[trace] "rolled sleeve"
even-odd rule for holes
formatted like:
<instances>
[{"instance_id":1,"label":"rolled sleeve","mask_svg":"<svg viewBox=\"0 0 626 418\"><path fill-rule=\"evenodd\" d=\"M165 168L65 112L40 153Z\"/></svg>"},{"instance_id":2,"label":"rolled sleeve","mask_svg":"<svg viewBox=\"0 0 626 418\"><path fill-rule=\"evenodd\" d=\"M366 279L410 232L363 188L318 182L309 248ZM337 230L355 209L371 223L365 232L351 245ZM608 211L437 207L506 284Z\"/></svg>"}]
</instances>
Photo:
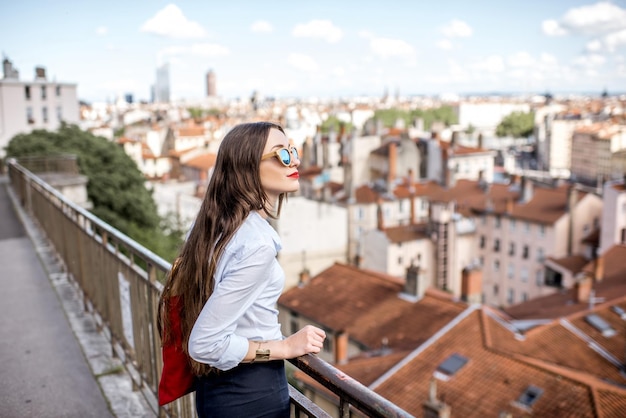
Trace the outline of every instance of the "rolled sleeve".
<instances>
[{"instance_id":1,"label":"rolled sleeve","mask_svg":"<svg viewBox=\"0 0 626 418\"><path fill-rule=\"evenodd\" d=\"M247 321L245 317L250 308L261 295L268 282L270 268L275 259L276 251L272 246L263 245L254 249L250 249L244 246L235 253L224 253L218 267L218 272L223 265L220 281L216 282L213 293L204 306L192 330L189 340L189 355L196 361L208 364L220 370L228 370L238 365L245 357L248 351L250 335L241 335L239 326Z\"/></svg>"}]
</instances>

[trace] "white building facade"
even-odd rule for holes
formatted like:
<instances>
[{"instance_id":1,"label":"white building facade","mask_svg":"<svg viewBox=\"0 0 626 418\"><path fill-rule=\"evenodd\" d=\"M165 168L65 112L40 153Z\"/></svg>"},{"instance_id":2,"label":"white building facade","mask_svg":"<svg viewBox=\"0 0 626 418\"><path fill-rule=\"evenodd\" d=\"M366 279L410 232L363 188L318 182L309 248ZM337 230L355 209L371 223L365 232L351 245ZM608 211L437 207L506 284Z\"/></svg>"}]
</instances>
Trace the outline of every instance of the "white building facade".
<instances>
[{"instance_id":1,"label":"white building facade","mask_svg":"<svg viewBox=\"0 0 626 418\"><path fill-rule=\"evenodd\" d=\"M73 124L79 124L79 102L77 96L77 85L70 83L62 83L47 80L44 68L37 68L35 80L22 82L8 59L4 60L4 77L0 81L0 158L5 157L5 148L13 137L18 134L27 134L36 129L42 129L53 131L59 128L62 122Z\"/></svg>"}]
</instances>

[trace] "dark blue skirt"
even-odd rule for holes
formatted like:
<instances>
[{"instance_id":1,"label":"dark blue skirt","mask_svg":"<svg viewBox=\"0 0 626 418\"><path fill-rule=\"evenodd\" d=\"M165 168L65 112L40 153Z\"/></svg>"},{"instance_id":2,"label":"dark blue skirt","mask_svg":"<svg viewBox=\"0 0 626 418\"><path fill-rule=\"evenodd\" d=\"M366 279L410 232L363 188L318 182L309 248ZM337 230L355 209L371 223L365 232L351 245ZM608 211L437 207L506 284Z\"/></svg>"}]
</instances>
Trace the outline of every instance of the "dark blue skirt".
<instances>
[{"instance_id":1,"label":"dark blue skirt","mask_svg":"<svg viewBox=\"0 0 626 418\"><path fill-rule=\"evenodd\" d=\"M196 407L199 418L217 418L221 417L230 418L250 418L254 417L273 418L288 418L290 414L290 403L284 361L273 361L264 363L243 363L228 371L222 371L198 378L196 384Z\"/></svg>"}]
</instances>

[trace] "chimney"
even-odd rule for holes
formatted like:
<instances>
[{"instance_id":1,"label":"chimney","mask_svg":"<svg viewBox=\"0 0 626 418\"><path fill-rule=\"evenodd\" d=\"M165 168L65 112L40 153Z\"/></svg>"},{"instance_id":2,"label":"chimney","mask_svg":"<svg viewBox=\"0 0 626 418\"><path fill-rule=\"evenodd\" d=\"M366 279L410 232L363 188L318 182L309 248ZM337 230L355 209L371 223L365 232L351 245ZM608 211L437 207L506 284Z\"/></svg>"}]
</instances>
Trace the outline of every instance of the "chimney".
<instances>
[{"instance_id":1,"label":"chimney","mask_svg":"<svg viewBox=\"0 0 626 418\"><path fill-rule=\"evenodd\" d=\"M335 364L341 365L347 363L348 357L348 353L349 337L348 333L343 331L339 331L336 335L335 340Z\"/></svg>"},{"instance_id":2,"label":"chimney","mask_svg":"<svg viewBox=\"0 0 626 418\"><path fill-rule=\"evenodd\" d=\"M592 289L592 283L591 277L585 274L581 274L577 279L574 286L575 294L575 299L576 303L588 303Z\"/></svg>"},{"instance_id":3,"label":"chimney","mask_svg":"<svg viewBox=\"0 0 626 418\"><path fill-rule=\"evenodd\" d=\"M512 214L514 205L513 198L508 197L506 201L506 213L508 214Z\"/></svg>"},{"instance_id":4,"label":"chimney","mask_svg":"<svg viewBox=\"0 0 626 418\"><path fill-rule=\"evenodd\" d=\"M382 206L383 200L382 198L379 198L377 204L377 229L381 231L384 231L385 227L384 226L384 219Z\"/></svg>"},{"instance_id":5,"label":"chimney","mask_svg":"<svg viewBox=\"0 0 626 418\"><path fill-rule=\"evenodd\" d=\"M533 195L533 185L532 181L526 178L526 176L522 176L521 179L521 190L520 201L526 203L530 201L532 199Z\"/></svg>"},{"instance_id":6,"label":"chimney","mask_svg":"<svg viewBox=\"0 0 626 418\"><path fill-rule=\"evenodd\" d=\"M299 275L299 285L300 287L308 285L308 284L310 281L310 274L309 270L305 268L305 269L302 270Z\"/></svg>"},{"instance_id":7,"label":"chimney","mask_svg":"<svg viewBox=\"0 0 626 418\"><path fill-rule=\"evenodd\" d=\"M452 133L450 141L450 147L451 149L457 146L458 144L459 131L454 130Z\"/></svg>"},{"instance_id":8,"label":"chimney","mask_svg":"<svg viewBox=\"0 0 626 418\"><path fill-rule=\"evenodd\" d=\"M601 282L604 278L604 256L598 256L596 259L594 269L594 280L596 283Z\"/></svg>"},{"instance_id":9,"label":"chimney","mask_svg":"<svg viewBox=\"0 0 626 418\"><path fill-rule=\"evenodd\" d=\"M567 200L567 211L569 215L568 229L567 244L567 254L572 256L574 249L574 229L575 225L574 218L574 209L576 204L578 200L578 192L574 185L570 185L572 186L568 189Z\"/></svg>"},{"instance_id":10,"label":"chimney","mask_svg":"<svg viewBox=\"0 0 626 418\"><path fill-rule=\"evenodd\" d=\"M437 393L436 383L435 379L431 379L430 383L429 392L429 397L427 401L423 404L423 418L451 418L451 410L450 406L443 402L437 399Z\"/></svg>"},{"instance_id":11,"label":"chimney","mask_svg":"<svg viewBox=\"0 0 626 418\"><path fill-rule=\"evenodd\" d=\"M390 141L388 148L388 174L387 176L388 190L390 193L393 189L393 182L397 174L396 172L397 168L397 145L395 141Z\"/></svg>"},{"instance_id":12,"label":"chimney","mask_svg":"<svg viewBox=\"0 0 626 418\"><path fill-rule=\"evenodd\" d=\"M44 80L46 80L46 71L44 67L35 67L35 79Z\"/></svg>"},{"instance_id":13,"label":"chimney","mask_svg":"<svg viewBox=\"0 0 626 418\"><path fill-rule=\"evenodd\" d=\"M404 294L413 298L421 298L424 294L425 288L420 282L420 266L412 264L406 269L405 282L403 292Z\"/></svg>"},{"instance_id":14,"label":"chimney","mask_svg":"<svg viewBox=\"0 0 626 418\"><path fill-rule=\"evenodd\" d=\"M414 226L415 222L415 187L413 171L412 169L408 169L408 186L410 203L410 207L409 224Z\"/></svg>"},{"instance_id":15,"label":"chimney","mask_svg":"<svg viewBox=\"0 0 626 418\"><path fill-rule=\"evenodd\" d=\"M468 267L462 270L462 281L461 296L462 300L468 303L473 304L482 302L482 271L476 268Z\"/></svg>"}]
</instances>

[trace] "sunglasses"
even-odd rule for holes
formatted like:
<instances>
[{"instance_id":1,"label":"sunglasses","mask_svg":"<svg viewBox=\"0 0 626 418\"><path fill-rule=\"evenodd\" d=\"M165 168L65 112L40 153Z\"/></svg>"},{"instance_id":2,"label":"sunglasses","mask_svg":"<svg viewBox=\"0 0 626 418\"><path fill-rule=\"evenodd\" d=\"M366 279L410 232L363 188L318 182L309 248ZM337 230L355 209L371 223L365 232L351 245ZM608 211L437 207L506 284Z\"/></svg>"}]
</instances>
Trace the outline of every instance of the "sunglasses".
<instances>
[{"instance_id":1,"label":"sunglasses","mask_svg":"<svg viewBox=\"0 0 626 418\"><path fill-rule=\"evenodd\" d=\"M292 157L299 160L299 156L296 147L290 147L288 148L283 148L275 150L262 156L260 160L265 160L269 158L276 157L283 165L287 167L291 166L292 162Z\"/></svg>"}]
</instances>

